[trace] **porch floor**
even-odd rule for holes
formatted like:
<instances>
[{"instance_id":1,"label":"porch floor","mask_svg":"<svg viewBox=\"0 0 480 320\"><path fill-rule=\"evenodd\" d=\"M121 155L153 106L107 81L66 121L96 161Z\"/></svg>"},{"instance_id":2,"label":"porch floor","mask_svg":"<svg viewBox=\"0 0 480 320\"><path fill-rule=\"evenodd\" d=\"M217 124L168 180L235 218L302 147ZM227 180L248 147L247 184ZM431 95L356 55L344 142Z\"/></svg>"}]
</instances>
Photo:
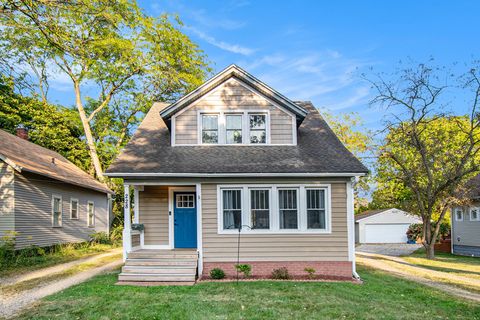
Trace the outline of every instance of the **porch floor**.
<instances>
[{"instance_id":1,"label":"porch floor","mask_svg":"<svg viewBox=\"0 0 480 320\"><path fill-rule=\"evenodd\" d=\"M120 283L131 284L136 282L163 283L168 283L170 284L183 282L188 283L194 283L196 279L198 256L196 249L176 249L172 250L164 249L139 249L128 253L126 261L119 276Z\"/></svg>"}]
</instances>

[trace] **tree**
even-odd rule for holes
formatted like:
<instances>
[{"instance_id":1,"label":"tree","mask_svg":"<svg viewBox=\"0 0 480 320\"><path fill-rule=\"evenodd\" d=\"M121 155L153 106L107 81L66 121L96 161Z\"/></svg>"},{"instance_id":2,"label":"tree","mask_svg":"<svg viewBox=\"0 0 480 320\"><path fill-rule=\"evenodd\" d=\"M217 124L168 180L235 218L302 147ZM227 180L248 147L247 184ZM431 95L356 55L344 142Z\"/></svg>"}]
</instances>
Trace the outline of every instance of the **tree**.
<instances>
[{"instance_id":1,"label":"tree","mask_svg":"<svg viewBox=\"0 0 480 320\"><path fill-rule=\"evenodd\" d=\"M409 207L411 212L420 216L423 222L423 242L428 258L434 259L434 245L438 235L440 225L448 210L455 203L465 201L457 196L459 188L465 188L467 181L477 174L480 168L478 159L480 146L479 116L477 110L480 94L480 83L477 69L472 69L460 77L456 77L440 68L431 68L422 63L417 68L409 68L399 71L395 81L387 81L381 74L376 81L370 81L377 93L371 103L383 105L393 113L386 123L386 137L379 148L378 171L381 182L392 185L393 196L397 202ZM445 73L448 80L458 84L456 88L466 94L471 93L473 96L469 102L469 116L455 116L444 111L442 107L446 102L446 90L455 88L444 83ZM459 98L455 103L460 104Z\"/></svg>"},{"instance_id":2,"label":"tree","mask_svg":"<svg viewBox=\"0 0 480 320\"><path fill-rule=\"evenodd\" d=\"M201 83L209 70L203 52L185 35L180 30L181 22L166 15L156 18L145 15L133 0L82 0L64 1L60 0L42 1L20 0L2 0L0 4L0 13L2 49L11 53L12 57L9 61L13 66L26 60L38 78L41 94L45 94L49 75L54 72L59 72L69 76L75 96L75 105L81 121L91 161L98 179L103 181L103 168L98 152L98 145L92 127L98 114L119 111L124 121L120 126L119 145L123 144L130 128L130 120L137 121L136 115L145 113L154 101L171 101L191 90ZM98 95L95 99L85 96L85 85L90 87L94 84ZM54 65L52 70L43 72L43 66ZM115 137L103 135L103 138L110 140ZM110 109L111 101L115 101L115 106Z\"/></svg>"},{"instance_id":3,"label":"tree","mask_svg":"<svg viewBox=\"0 0 480 320\"><path fill-rule=\"evenodd\" d=\"M373 144L371 132L365 128L362 120L357 113L345 113L338 115L334 115L328 112L324 112L322 113L329 125L346 148L358 158L368 159L370 154L373 150ZM367 203L367 196L370 190L371 176L367 175L368 176L362 177L354 184L355 200L355 210L358 211L363 205Z\"/></svg>"},{"instance_id":4,"label":"tree","mask_svg":"<svg viewBox=\"0 0 480 320\"><path fill-rule=\"evenodd\" d=\"M80 120L77 113L73 110L49 104L46 104L34 97L25 97L13 91L15 86L13 80L0 74L0 128L14 134L19 125L25 126L29 131L29 141L58 152L81 168L85 170L90 167L90 163L87 150L85 145L81 140L83 132Z\"/></svg>"}]
</instances>

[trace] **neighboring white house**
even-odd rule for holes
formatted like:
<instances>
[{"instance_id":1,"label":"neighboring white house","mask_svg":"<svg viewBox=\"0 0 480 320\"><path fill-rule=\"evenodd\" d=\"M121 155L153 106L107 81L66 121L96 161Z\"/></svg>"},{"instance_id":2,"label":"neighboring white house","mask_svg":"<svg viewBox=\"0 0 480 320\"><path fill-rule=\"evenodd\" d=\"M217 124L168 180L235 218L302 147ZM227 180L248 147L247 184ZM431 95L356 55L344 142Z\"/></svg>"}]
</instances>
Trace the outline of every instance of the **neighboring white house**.
<instances>
[{"instance_id":1,"label":"neighboring white house","mask_svg":"<svg viewBox=\"0 0 480 320\"><path fill-rule=\"evenodd\" d=\"M355 239L357 243L406 243L408 239L407 238L406 232L410 224L417 223L421 223L421 219L399 209L392 208L390 209L384 209L367 211L361 214L355 215Z\"/></svg>"}]
</instances>

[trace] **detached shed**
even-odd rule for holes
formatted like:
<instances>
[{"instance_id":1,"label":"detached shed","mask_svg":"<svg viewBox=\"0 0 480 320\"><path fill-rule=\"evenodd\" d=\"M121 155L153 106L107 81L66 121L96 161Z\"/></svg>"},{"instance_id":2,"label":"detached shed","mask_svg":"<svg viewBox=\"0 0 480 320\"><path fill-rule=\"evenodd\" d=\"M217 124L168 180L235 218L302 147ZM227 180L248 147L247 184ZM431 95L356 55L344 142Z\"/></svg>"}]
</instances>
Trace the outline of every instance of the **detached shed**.
<instances>
[{"instance_id":1,"label":"detached shed","mask_svg":"<svg viewBox=\"0 0 480 320\"><path fill-rule=\"evenodd\" d=\"M393 208L388 209L372 210L355 216L355 239L357 243L406 243L408 239L407 240L406 232L410 224L417 223L421 223L421 219L401 210Z\"/></svg>"}]
</instances>

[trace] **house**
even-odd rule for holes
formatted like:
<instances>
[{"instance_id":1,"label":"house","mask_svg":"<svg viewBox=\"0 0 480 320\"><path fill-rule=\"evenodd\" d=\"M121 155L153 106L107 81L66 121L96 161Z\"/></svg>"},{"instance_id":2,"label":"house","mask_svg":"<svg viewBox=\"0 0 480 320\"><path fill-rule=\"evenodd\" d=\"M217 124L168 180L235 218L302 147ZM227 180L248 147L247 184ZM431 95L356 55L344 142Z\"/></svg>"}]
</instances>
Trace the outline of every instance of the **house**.
<instances>
[{"instance_id":1,"label":"house","mask_svg":"<svg viewBox=\"0 0 480 320\"><path fill-rule=\"evenodd\" d=\"M480 204L476 198L470 206L455 207L452 209L451 222L451 252L454 254L470 256L480 257Z\"/></svg>"},{"instance_id":2,"label":"house","mask_svg":"<svg viewBox=\"0 0 480 320\"><path fill-rule=\"evenodd\" d=\"M212 268L221 267L229 276L234 275L236 262L251 264L253 276L268 276L275 268L286 267L292 275L305 275L304 267L312 267L322 276L351 279L355 273L353 203L352 179L367 173L367 169L341 143L311 102L293 102L237 66L231 65L192 92L170 105L155 103L128 144L107 171L107 176L124 178L125 204L124 257L127 262L118 278L122 281L194 281L195 275L207 277ZM133 186L133 215L134 231L130 217L130 190Z\"/></svg>"},{"instance_id":3,"label":"house","mask_svg":"<svg viewBox=\"0 0 480 320\"><path fill-rule=\"evenodd\" d=\"M17 137L0 129L0 239L5 236L10 237L13 232L17 234L15 238L15 248L19 249L28 247L33 245L42 247L63 243L87 241L92 233L101 231L108 232L111 220L110 213L110 196L113 192L106 186L96 180L59 154L28 141L28 132L22 128L17 128Z\"/></svg>"},{"instance_id":4,"label":"house","mask_svg":"<svg viewBox=\"0 0 480 320\"><path fill-rule=\"evenodd\" d=\"M421 219L406 212L395 208L388 208L390 209L369 210L355 216L355 239L356 243L406 243L408 239L406 233L410 225L416 223L422 223Z\"/></svg>"}]
</instances>

